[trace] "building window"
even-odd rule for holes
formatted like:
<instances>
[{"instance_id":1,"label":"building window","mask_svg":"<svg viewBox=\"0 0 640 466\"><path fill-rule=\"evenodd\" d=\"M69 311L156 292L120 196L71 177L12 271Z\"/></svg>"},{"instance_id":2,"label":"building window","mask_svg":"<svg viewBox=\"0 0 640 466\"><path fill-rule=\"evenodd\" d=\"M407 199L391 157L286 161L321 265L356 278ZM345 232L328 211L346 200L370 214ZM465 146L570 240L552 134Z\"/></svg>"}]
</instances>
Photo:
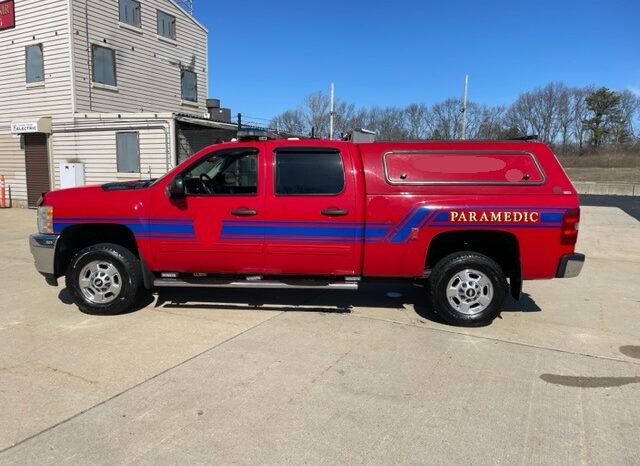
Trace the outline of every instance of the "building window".
<instances>
[{"instance_id":1,"label":"building window","mask_svg":"<svg viewBox=\"0 0 640 466\"><path fill-rule=\"evenodd\" d=\"M120 173L140 173L139 132L118 132L116 136L117 171Z\"/></svg>"},{"instance_id":2,"label":"building window","mask_svg":"<svg viewBox=\"0 0 640 466\"><path fill-rule=\"evenodd\" d=\"M26 83L32 83L44 81L44 70L43 49L42 44L26 46Z\"/></svg>"},{"instance_id":3,"label":"building window","mask_svg":"<svg viewBox=\"0 0 640 466\"><path fill-rule=\"evenodd\" d=\"M276 155L275 192L279 195L338 195L344 190L345 184L344 171L341 154L337 150L326 149L310 150L291 148L277 150Z\"/></svg>"},{"instance_id":4,"label":"building window","mask_svg":"<svg viewBox=\"0 0 640 466\"><path fill-rule=\"evenodd\" d=\"M188 101L197 102L197 74L191 70L182 69L181 74L181 79L182 99Z\"/></svg>"},{"instance_id":5,"label":"building window","mask_svg":"<svg viewBox=\"0 0 640 466\"><path fill-rule=\"evenodd\" d=\"M173 16L159 10L157 12L157 33L159 36L174 40L176 39L176 18Z\"/></svg>"},{"instance_id":6,"label":"building window","mask_svg":"<svg viewBox=\"0 0 640 466\"><path fill-rule=\"evenodd\" d=\"M117 86L116 75L115 51L114 50L96 45L92 45L92 63L93 73L92 78L93 82L113 86Z\"/></svg>"},{"instance_id":7,"label":"building window","mask_svg":"<svg viewBox=\"0 0 640 466\"><path fill-rule=\"evenodd\" d=\"M141 9L140 2L136 0L119 0L119 18L120 22L139 28L141 27Z\"/></svg>"}]
</instances>

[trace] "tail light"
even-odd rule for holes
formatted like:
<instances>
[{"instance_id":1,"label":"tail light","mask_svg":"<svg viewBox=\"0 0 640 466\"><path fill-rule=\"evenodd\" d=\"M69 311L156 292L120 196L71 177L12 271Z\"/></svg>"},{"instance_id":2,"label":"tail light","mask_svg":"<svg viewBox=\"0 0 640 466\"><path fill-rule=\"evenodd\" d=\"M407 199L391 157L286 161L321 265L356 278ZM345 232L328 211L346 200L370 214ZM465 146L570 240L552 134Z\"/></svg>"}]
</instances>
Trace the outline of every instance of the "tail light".
<instances>
[{"instance_id":1,"label":"tail light","mask_svg":"<svg viewBox=\"0 0 640 466\"><path fill-rule=\"evenodd\" d=\"M578 232L579 228L580 214L580 209L578 208L568 210L564 213L561 229L561 243L565 245L574 245L577 241Z\"/></svg>"}]
</instances>

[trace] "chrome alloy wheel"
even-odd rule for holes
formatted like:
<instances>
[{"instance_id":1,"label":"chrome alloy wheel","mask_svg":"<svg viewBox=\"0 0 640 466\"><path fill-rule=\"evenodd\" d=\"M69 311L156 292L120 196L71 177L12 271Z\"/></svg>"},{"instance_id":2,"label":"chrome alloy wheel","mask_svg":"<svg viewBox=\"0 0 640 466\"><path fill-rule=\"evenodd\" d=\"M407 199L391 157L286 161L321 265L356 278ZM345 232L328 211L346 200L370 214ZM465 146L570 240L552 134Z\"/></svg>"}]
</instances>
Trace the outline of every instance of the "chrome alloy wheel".
<instances>
[{"instance_id":1,"label":"chrome alloy wheel","mask_svg":"<svg viewBox=\"0 0 640 466\"><path fill-rule=\"evenodd\" d=\"M82 268L79 277L79 283L81 291L85 298L92 303L99 304L108 304L115 300L121 292L122 288L122 278L117 268L111 263L104 261L93 261Z\"/></svg>"},{"instance_id":2,"label":"chrome alloy wheel","mask_svg":"<svg viewBox=\"0 0 640 466\"><path fill-rule=\"evenodd\" d=\"M467 315L475 315L485 310L492 302L494 293L493 286L488 277L483 273L473 269L464 269L453 276L448 284L446 293L449 304L457 311Z\"/></svg>"}]
</instances>

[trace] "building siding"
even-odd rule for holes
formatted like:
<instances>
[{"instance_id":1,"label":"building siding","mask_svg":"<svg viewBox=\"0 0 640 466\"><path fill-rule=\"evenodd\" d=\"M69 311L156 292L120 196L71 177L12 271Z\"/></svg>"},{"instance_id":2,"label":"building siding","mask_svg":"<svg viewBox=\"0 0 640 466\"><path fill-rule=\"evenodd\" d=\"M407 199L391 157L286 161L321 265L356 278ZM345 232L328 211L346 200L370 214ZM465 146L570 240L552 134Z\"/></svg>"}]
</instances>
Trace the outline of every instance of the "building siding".
<instances>
[{"instance_id":1,"label":"building siding","mask_svg":"<svg viewBox=\"0 0 640 466\"><path fill-rule=\"evenodd\" d=\"M16 0L15 5L16 25L14 29L0 31L0 42L3 46L0 56L0 87L3 91L0 107L0 174L6 175L6 181L12 188L13 198L26 199L25 151L21 148L20 137L10 133L11 120L47 116L53 117L70 115L72 111L69 27L67 1L55 0ZM44 84L27 86L25 76L25 46L43 43L44 73Z\"/></svg>"},{"instance_id":2,"label":"building siding","mask_svg":"<svg viewBox=\"0 0 640 466\"><path fill-rule=\"evenodd\" d=\"M168 149L170 159L172 151L172 142L170 133L171 118L166 119L148 120L108 121L85 120L79 125L77 121L66 125L55 126L52 137L54 153L54 171L55 185L59 187L59 163L64 162L81 162L85 164L85 176L87 184L99 184L117 180L157 178L166 173L166 154ZM140 173L117 173L116 142L116 135L117 131L139 131L140 167ZM165 143L165 132L156 126L164 126L167 133L167 147ZM155 127L151 129L142 128L149 126ZM82 131L73 131L75 128Z\"/></svg>"},{"instance_id":3,"label":"building siding","mask_svg":"<svg viewBox=\"0 0 640 466\"><path fill-rule=\"evenodd\" d=\"M119 22L118 0L102 0L98 2L87 0L72 0L73 10L73 28L77 112L166 112L202 114L206 113L207 80L207 32L172 2L168 0L141 0L141 29L137 29ZM91 84L90 48L92 44L113 48L116 53L117 90L105 89ZM192 68L198 75L198 102L194 104L183 104L181 97L181 66ZM156 31L156 12L159 9L176 17L176 41L171 43L158 38Z\"/></svg>"},{"instance_id":4,"label":"building siding","mask_svg":"<svg viewBox=\"0 0 640 466\"><path fill-rule=\"evenodd\" d=\"M52 117L53 131L48 140L51 181L54 189L59 187L59 162L77 161L85 164L86 184L93 184L122 179L157 177L167 172L165 134L162 129L139 129L140 137L140 174L118 174L117 169L115 130L102 131L115 125L124 129L133 125L162 125L169 133L169 168L173 167L176 155L173 113L206 114L206 100L208 88L207 49L208 32L170 0L141 0L142 28L138 31L119 23L118 0L15 0L16 29L0 31L0 43L4 44L0 58L0 88L4 91L0 103L0 172L11 187L14 200L27 200L25 158L20 136L10 134L11 121ZM91 44L102 45L116 50L117 89L104 89L91 84ZM43 43L45 85L27 86L25 76L25 46ZM198 74L198 103L184 103L181 98L181 67L190 68ZM159 40L156 31L156 13L159 9L176 17L176 41ZM85 132L92 126L96 131Z\"/></svg>"}]
</instances>

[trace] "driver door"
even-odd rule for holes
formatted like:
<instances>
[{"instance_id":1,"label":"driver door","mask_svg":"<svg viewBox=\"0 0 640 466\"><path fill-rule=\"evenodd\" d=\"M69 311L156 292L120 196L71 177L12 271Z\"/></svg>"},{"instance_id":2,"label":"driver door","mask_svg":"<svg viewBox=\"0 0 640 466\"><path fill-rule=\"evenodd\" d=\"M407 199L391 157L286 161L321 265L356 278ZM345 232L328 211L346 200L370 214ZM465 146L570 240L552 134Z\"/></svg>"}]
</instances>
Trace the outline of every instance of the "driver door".
<instances>
[{"instance_id":1,"label":"driver door","mask_svg":"<svg viewBox=\"0 0 640 466\"><path fill-rule=\"evenodd\" d=\"M263 144L256 144L250 147L234 147L214 151L200 158L182 172L186 193L184 197L165 199L169 205L161 209L171 221L193 222L193 234L191 238L168 238L159 240L157 250L163 270L180 272L222 274L250 274L263 272L265 260L263 228L257 224L264 215L264 153ZM244 235L236 235L238 225L257 225Z\"/></svg>"}]
</instances>

